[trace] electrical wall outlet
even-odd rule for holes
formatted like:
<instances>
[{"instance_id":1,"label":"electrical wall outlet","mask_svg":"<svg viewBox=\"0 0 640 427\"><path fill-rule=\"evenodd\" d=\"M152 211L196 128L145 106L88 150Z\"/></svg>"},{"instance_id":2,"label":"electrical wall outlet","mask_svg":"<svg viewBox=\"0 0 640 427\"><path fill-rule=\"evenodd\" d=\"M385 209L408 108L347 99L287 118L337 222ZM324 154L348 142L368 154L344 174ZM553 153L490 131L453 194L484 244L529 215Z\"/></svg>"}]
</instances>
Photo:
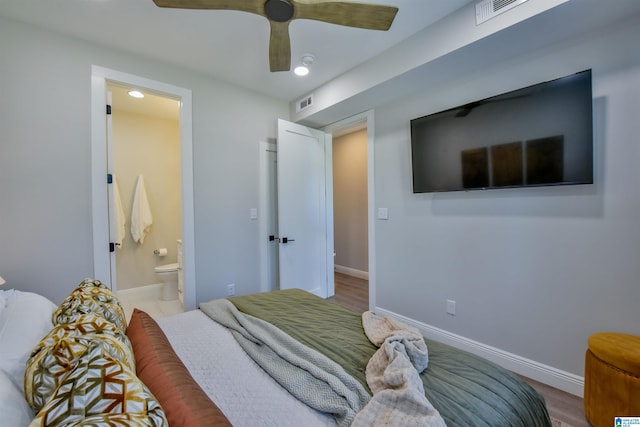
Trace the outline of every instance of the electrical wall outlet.
<instances>
[{"instance_id":1,"label":"electrical wall outlet","mask_svg":"<svg viewBox=\"0 0 640 427\"><path fill-rule=\"evenodd\" d=\"M455 316L456 314L456 301L447 299L446 302L446 312L451 315Z\"/></svg>"},{"instance_id":2,"label":"electrical wall outlet","mask_svg":"<svg viewBox=\"0 0 640 427\"><path fill-rule=\"evenodd\" d=\"M235 294L235 284L228 284L227 287L227 296L234 296Z\"/></svg>"}]
</instances>

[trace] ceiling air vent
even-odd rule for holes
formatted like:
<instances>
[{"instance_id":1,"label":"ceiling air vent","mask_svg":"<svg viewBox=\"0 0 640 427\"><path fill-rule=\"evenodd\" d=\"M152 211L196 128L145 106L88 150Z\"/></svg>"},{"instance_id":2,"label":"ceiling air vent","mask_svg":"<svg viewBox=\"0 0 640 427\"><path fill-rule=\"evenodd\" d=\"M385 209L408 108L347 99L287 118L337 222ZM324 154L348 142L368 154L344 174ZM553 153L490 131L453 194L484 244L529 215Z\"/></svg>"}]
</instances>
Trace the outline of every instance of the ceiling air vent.
<instances>
[{"instance_id":1,"label":"ceiling air vent","mask_svg":"<svg viewBox=\"0 0 640 427\"><path fill-rule=\"evenodd\" d=\"M483 0L475 4L476 12L476 26L490 19L527 1L528 0Z\"/></svg>"},{"instance_id":2,"label":"ceiling air vent","mask_svg":"<svg viewBox=\"0 0 640 427\"><path fill-rule=\"evenodd\" d=\"M301 100L297 101L296 106L296 113L298 113L312 106L313 104L313 94L310 94L301 99Z\"/></svg>"}]
</instances>

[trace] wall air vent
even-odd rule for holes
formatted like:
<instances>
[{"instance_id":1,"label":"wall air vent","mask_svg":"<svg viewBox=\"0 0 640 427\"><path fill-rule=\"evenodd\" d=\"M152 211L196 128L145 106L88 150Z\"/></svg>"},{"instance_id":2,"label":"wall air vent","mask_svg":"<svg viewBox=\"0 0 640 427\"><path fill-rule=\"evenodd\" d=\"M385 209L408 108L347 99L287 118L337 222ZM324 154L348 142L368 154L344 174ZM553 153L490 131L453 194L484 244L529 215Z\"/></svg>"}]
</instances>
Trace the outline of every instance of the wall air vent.
<instances>
[{"instance_id":1,"label":"wall air vent","mask_svg":"<svg viewBox=\"0 0 640 427\"><path fill-rule=\"evenodd\" d=\"M296 113L298 113L312 106L313 104L313 94L310 94L299 100L296 104Z\"/></svg>"},{"instance_id":2,"label":"wall air vent","mask_svg":"<svg viewBox=\"0 0 640 427\"><path fill-rule=\"evenodd\" d=\"M476 26L490 19L529 0L483 0L475 4L476 14Z\"/></svg>"}]
</instances>

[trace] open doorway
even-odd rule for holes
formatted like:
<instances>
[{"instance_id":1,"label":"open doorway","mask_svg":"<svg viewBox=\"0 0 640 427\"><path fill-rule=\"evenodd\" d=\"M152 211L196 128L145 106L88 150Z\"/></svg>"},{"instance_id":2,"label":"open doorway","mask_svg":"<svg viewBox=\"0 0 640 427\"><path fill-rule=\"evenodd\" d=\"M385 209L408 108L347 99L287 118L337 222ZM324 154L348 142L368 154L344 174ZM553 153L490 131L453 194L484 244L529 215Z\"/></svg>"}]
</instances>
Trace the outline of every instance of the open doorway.
<instances>
[{"instance_id":1,"label":"open doorway","mask_svg":"<svg viewBox=\"0 0 640 427\"><path fill-rule=\"evenodd\" d=\"M360 169L364 177L357 189L360 193L365 209L359 211L358 221L365 227L359 227L358 248L346 249L347 253L357 252L358 264L347 261L339 267L337 273L332 270L326 273L332 277L337 274L343 283L355 281L359 289L357 293L357 302L353 308L359 311L375 306L375 278L374 263L375 257L373 217L374 208L373 131L373 110L339 121L320 130L330 133L334 139L358 132L358 138L365 146L360 146L359 161L363 162ZM275 165L277 164L277 145L275 141L260 142L260 217L260 247L261 291L270 291L278 289L278 263L276 246L269 239L269 235L278 236L277 221L277 190ZM329 295L334 298L334 289ZM334 238L333 232L329 238Z\"/></svg>"},{"instance_id":2,"label":"open doorway","mask_svg":"<svg viewBox=\"0 0 640 427\"><path fill-rule=\"evenodd\" d=\"M109 169L112 173L112 185L118 188L113 197L114 207L110 212L118 230L115 247L115 266L111 273L116 275L117 294L128 316L136 306L156 318L176 314L183 311L183 287L181 250L182 234L180 127L180 105L176 99L144 91L139 88L119 83L107 82L107 91L111 96L111 125L107 130L111 136ZM150 221L147 227L143 230L141 226L144 221ZM143 218L140 212L145 212L149 218Z\"/></svg>"},{"instance_id":3,"label":"open doorway","mask_svg":"<svg viewBox=\"0 0 640 427\"><path fill-rule=\"evenodd\" d=\"M366 156L366 168L362 165L359 169L366 169L366 191L360 183L357 188L350 190L366 194L366 216L359 214L355 217L366 223L366 239L361 234L357 239L361 242L356 248L361 248L366 241L366 269L362 267L341 266L351 268L342 270L339 266L335 274L340 282L335 282L336 298L342 299L346 305L358 311L363 311L367 309L374 310L376 305L375 244L375 192L374 131L375 127L373 109L336 122L323 128L324 132L330 132L334 139L356 133L360 152L357 156L361 162ZM359 251L357 264L352 265L363 266L362 257L364 250L352 248L345 249L349 252ZM341 262L341 258L334 262L337 266ZM366 139L366 148L361 146ZM347 167L349 167L348 157L346 159ZM335 199L333 203L341 203ZM334 190L338 184L334 183Z\"/></svg>"},{"instance_id":4,"label":"open doorway","mask_svg":"<svg viewBox=\"0 0 640 427\"><path fill-rule=\"evenodd\" d=\"M173 99L179 103L180 119L179 129L180 145L180 185L181 197L182 267L185 310L193 310L196 305L195 272L195 252L193 174L192 131L192 90L93 65L92 69L91 90L91 106L92 190L93 247L94 261L94 277L104 282L114 291L118 291L117 274L112 268L116 263L115 258L114 240L115 228L111 222L110 207L113 207L113 186L108 184L110 175L114 173L111 167L111 150L107 149L109 140L107 129L110 121L107 106L107 85L111 83L128 87L135 87L146 92Z\"/></svg>"},{"instance_id":5,"label":"open doorway","mask_svg":"<svg viewBox=\"0 0 640 427\"><path fill-rule=\"evenodd\" d=\"M332 133L333 147L332 153L333 161L333 192L335 271L334 278L335 295L333 299L338 303L360 312L368 310L368 281L369 277L368 254L368 197L367 132L366 121L336 131Z\"/></svg>"}]
</instances>

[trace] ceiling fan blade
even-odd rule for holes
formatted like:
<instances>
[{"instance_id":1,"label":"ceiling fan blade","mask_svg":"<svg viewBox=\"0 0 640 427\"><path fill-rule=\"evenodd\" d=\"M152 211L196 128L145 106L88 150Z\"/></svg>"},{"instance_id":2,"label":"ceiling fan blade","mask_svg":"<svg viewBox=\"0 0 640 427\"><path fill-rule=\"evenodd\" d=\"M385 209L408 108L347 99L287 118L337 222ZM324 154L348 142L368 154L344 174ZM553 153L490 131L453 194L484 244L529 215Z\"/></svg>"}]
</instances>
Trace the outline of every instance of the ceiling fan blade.
<instances>
[{"instance_id":1,"label":"ceiling fan blade","mask_svg":"<svg viewBox=\"0 0 640 427\"><path fill-rule=\"evenodd\" d=\"M380 30L388 30L392 24L398 10L398 8L391 6L372 4L347 2L331 0L322 1L316 0L291 0L295 8L295 19L308 19L321 21L340 25L367 29Z\"/></svg>"},{"instance_id":2,"label":"ceiling fan blade","mask_svg":"<svg viewBox=\"0 0 640 427\"><path fill-rule=\"evenodd\" d=\"M270 72L283 71L287 71L290 69L291 59L291 52L289 32L288 28L289 22L281 22L269 21L271 29L270 39L269 54Z\"/></svg>"},{"instance_id":3,"label":"ceiling fan blade","mask_svg":"<svg viewBox=\"0 0 640 427\"><path fill-rule=\"evenodd\" d=\"M234 10L254 13L264 16L264 0L152 0L158 7L190 9Z\"/></svg>"}]
</instances>

